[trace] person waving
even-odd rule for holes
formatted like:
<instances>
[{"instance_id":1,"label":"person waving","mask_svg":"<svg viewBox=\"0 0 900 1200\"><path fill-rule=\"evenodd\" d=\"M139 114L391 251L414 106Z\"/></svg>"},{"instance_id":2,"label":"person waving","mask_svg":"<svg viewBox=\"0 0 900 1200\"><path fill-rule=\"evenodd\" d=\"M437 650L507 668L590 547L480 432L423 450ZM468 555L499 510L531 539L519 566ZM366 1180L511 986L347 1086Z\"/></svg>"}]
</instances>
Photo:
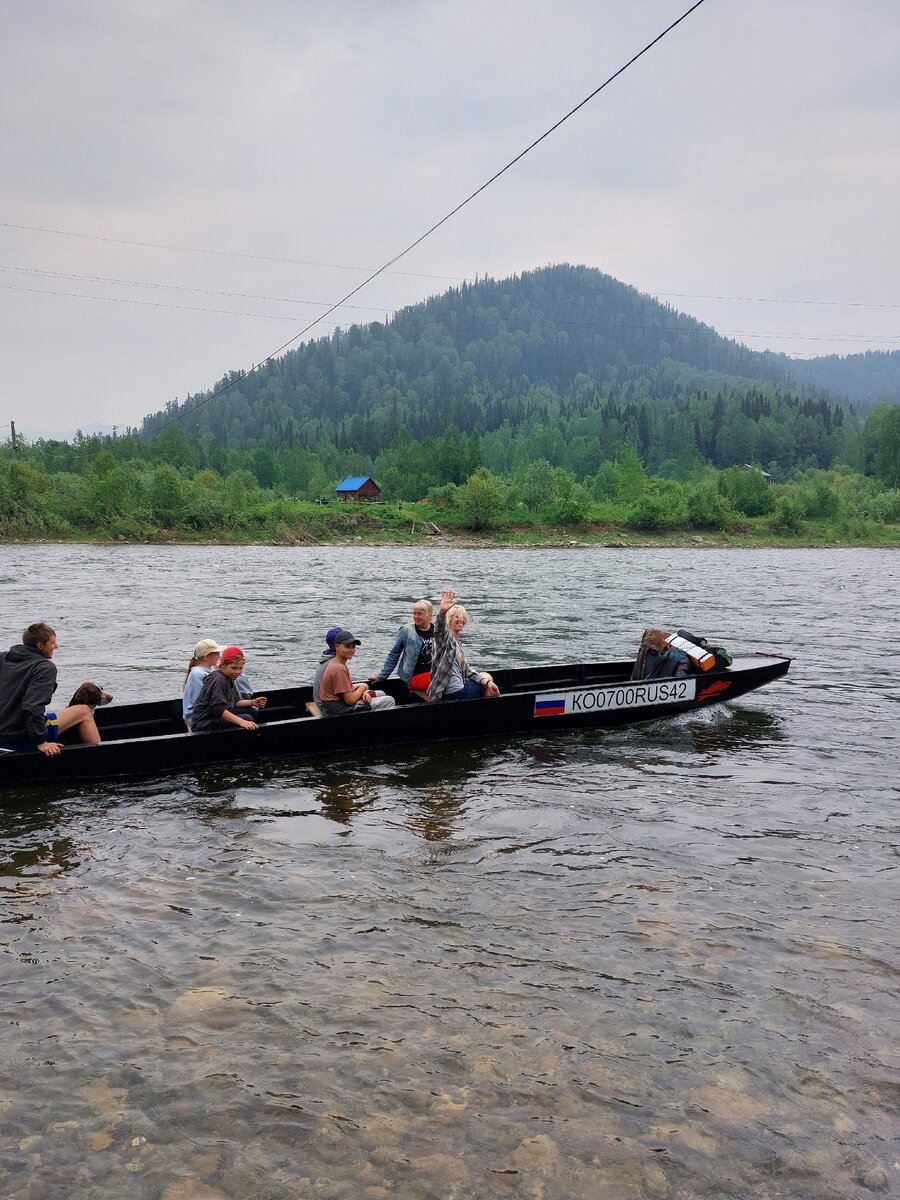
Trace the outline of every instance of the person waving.
<instances>
[{"instance_id":1,"label":"person waving","mask_svg":"<svg viewBox=\"0 0 900 1200\"><path fill-rule=\"evenodd\" d=\"M479 672L472 668L467 661L464 650L458 639L468 622L468 615L464 606L458 603L454 590L446 590L442 594L435 626L435 645L432 661L431 680L427 695L429 701L449 701L500 696L500 691L489 672Z\"/></svg>"}]
</instances>

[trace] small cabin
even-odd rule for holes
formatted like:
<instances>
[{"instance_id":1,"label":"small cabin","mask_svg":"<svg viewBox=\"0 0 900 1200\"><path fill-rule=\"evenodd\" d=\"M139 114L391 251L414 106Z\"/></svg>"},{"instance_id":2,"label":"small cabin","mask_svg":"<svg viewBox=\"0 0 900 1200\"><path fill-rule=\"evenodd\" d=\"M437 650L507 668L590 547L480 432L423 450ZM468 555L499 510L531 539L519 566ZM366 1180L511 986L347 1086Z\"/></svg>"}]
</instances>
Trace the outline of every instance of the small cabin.
<instances>
[{"instance_id":1,"label":"small cabin","mask_svg":"<svg viewBox=\"0 0 900 1200\"><path fill-rule=\"evenodd\" d=\"M372 477L347 477L335 488L335 492L341 500L372 501L379 500L382 491Z\"/></svg>"},{"instance_id":2,"label":"small cabin","mask_svg":"<svg viewBox=\"0 0 900 1200\"><path fill-rule=\"evenodd\" d=\"M774 484L775 482L774 476L770 473L750 464L743 463L739 465L739 469L745 471L756 470L763 478L767 484Z\"/></svg>"}]
</instances>

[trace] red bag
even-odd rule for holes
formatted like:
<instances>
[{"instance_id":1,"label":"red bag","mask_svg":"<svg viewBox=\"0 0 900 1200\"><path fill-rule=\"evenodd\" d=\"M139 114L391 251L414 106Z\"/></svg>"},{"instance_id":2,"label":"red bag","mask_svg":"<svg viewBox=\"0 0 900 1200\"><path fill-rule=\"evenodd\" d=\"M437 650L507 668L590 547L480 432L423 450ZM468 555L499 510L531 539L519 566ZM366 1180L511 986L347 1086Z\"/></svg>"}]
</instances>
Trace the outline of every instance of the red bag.
<instances>
[{"instance_id":1,"label":"red bag","mask_svg":"<svg viewBox=\"0 0 900 1200\"><path fill-rule=\"evenodd\" d=\"M416 691L427 691L430 685L431 677L430 672L422 672L412 677L409 682L410 689Z\"/></svg>"}]
</instances>

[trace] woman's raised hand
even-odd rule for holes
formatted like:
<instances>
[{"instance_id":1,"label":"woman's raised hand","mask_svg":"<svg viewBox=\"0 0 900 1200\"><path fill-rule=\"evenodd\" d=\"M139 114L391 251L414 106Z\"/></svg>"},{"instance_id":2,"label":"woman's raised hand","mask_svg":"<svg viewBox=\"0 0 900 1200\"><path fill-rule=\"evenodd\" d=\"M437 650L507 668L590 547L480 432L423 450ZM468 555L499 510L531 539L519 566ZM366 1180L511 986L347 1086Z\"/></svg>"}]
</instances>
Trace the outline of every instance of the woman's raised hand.
<instances>
[{"instance_id":1,"label":"woman's raised hand","mask_svg":"<svg viewBox=\"0 0 900 1200\"><path fill-rule=\"evenodd\" d=\"M439 611L441 615L445 615L448 610L456 603L456 593L452 590L446 590L441 593L441 602Z\"/></svg>"}]
</instances>

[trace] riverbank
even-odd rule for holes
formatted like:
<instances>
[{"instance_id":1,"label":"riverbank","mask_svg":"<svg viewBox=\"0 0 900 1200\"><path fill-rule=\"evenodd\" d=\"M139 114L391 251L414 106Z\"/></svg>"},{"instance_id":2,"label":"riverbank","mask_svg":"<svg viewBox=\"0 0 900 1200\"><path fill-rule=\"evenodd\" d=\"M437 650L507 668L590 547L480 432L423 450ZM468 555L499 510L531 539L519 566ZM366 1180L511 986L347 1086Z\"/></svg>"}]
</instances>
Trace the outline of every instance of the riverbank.
<instances>
[{"instance_id":1,"label":"riverbank","mask_svg":"<svg viewBox=\"0 0 900 1200\"><path fill-rule=\"evenodd\" d=\"M832 528L811 527L789 537L750 523L738 530L692 532L677 530L640 534L633 530L607 526L554 527L550 526L505 526L487 532L439 527L437 533L421 526L404 532L394 527L373 527L365 521L364 532L354 532L354 527L310 532L307 528L285 526L279 530L241 531L227 537L187 531L157 531L146 536L110 535L105 531L81 532L70 537L0 537L0 545L143 545L250 546L254 545L399 547L428 545L469 549L588 549L651 549L670 548L703 549L780 548L787 549L900 548L900 525L885 525L850 536Z\"/></svg>"},{"instance_id":2,"label":"riverbank","mask_svg":"<svg viewBox=\"0 0 900 1200\"><path fill-rule=\"evenodd\" d=\"M111 451L78 473L40 470L28 461L0 462L0 542L59 541L81 543L276 545L421 545L432 540L469 546L695 546L878 547L900 545L900 490L886 481L844 470L808 470L787 484L768 484L762 472L737 468L706 474L689 483L648 476L636 455L629 464L606 464L608 471L589 486L546 464L514 478L499 477L480 467L462 484L442 484L411 500L342 501L329 494L305 500L274 486L264 486L246 469L221 476L211 469L182 474L172 466L116 467Z\"/></svg>"},{"instance_id":3,"label":"riverbank","mask_svg":"<svg viewBox=\"0 0 900 1200\"><path fill-rule=\"evenodd\" d=\"M817 518L771 514L752 517L730 515L716 527L672 521L637 522L628 510L609 506L580 522L552 523L522 509L505 511L478 529L461 506L429 502L394 504L319 503L295 500L275 501L250 508L238 519L195 522L187 514L163 523L148 518L113 518L95 526L62 522L54 525L23 521L0 522L0 543L248 545L318 546L323 545L411 546L431 543L469 548L494 547L718 548L765 547L805 548L868 547L878 548L900 546L900 524L874 518L866 512L844 510L835 516Z\"/></svg>"}]
</instances>

